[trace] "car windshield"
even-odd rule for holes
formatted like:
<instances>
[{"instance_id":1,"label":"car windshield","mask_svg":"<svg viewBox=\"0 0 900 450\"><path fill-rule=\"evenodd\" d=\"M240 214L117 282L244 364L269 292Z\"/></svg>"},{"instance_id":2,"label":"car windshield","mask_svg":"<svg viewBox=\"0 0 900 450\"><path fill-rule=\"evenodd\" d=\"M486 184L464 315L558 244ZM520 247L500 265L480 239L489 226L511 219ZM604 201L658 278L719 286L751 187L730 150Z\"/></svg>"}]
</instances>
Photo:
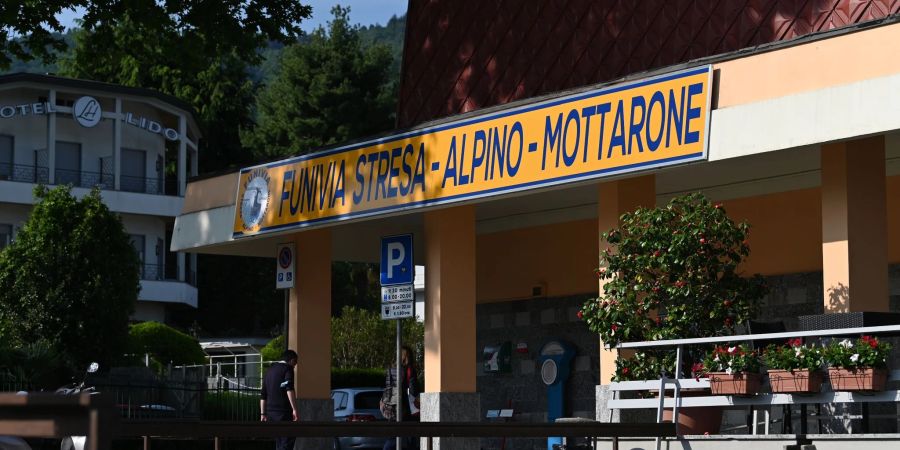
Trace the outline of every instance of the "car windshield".
<instances>
[{"instance_id":1,"label":"car windshield","mask_svg":"<svg viewBox=\"0 0 900 450\"><path fill-rule=\"evenodd\" d=\"M355 395L354 404L355 409L378 409L380 400L382 396L382 393L378 391L370 391L366 392L360 392Z\"/></svg>"}]
</instances>

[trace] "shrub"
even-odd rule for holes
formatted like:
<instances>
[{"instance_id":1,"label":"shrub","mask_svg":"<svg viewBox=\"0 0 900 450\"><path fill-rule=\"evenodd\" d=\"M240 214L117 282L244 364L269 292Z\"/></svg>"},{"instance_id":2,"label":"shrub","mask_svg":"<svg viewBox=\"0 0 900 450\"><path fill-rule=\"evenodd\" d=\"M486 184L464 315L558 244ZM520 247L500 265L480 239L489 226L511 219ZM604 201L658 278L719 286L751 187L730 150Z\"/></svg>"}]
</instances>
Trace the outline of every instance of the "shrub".
<instances>
[{"instance_id":1,"label":"shrub","mask_svg":"<svg viewBox=\"0 0 900 450\"><path fill-rule=\"evenodd\" d=\"M285 349L285 335L281 335L269 341L260 351L263 361L277 361L281 360L281 356Z\"/></svg>"},{"instance_id":2,"label":"shrub","mask_svg":"<svg viewBox=\"0 0 900 450\"><path fill-rule=\"evenodd\" d=\"M385 383L385 370L378 368L362 369L356 368L350 369L332 368L331 373L331 385L333 389L342 388L365 387L382 387Z\"/></svg>"},{"instance_id":3,"label":"shrub","mask_svg":"<svg viewBox=\"0 0 900 450\"><path fill-rule=\"evenodd\" d=\"M163 367L169 363L180 365L205 364L205 354L196 339L169 326L156 322L145 322L132 325L129 331L131 352L138 355L148 353L155 362Z\"/></svg>"}]
</instances>

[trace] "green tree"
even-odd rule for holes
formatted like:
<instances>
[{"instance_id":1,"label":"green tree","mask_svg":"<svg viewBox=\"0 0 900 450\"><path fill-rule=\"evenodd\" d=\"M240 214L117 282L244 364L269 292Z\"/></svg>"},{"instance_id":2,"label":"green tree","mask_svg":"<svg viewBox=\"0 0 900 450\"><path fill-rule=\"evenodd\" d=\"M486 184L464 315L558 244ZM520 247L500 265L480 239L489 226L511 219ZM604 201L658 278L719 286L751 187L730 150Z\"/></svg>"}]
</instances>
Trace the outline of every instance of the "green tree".
<instances>
[{"instance_id":1,"label":"green tree","mask_svg":"<svg viewBox=\"0 0 900 450\"><path fill-rule=\"evenodd\" d=\"M56 52L64 51L67 45L60 35L65 29L56 17L60 13L65 9L85 4L85 0L27 0L25 1L8 1L0 3L0 59L0 70L7 70L14 60L26 62L37 58L51 63L55 57Z\"/></svg>"},{"instance_id":2,"label":"green tree","mask_svg":"<svg viewBox=\"0 0 900 450\"><path fill-rule=\"evenodd\" d=\"M17 347L42 340L59 350L62 356L72 367L78 368L95 359L107 366L120 358L124 352L128 334L128 318L134 308L140 287L139 274L139 260L119 217L108 209L96 188L80 200L71 195L69 186L61 186L51 190L39 185L33 193L38 200L28 220L13 242L0 255L0 335Z\"/></svg>"},{"instance_id":3,"label":"green tree","mask_svg":"<svg viewBox=\"0 0 900 450\"><path fill-rule=\"evenodd\" d=\"M386 45L363 46L358 27L349 24L349 9L336 6L332 9L333 18L326 28L320 27L312 33L308 43L287 46L282 53L280 69L271 83L260 92L256 105L257 115L256 126L242 133L242 142L253 151L257 159L268 159L283 156L309 153L322 146L337 143L391 129L394 125L396 83L392 83L391 70L392 55Z\"/></svg>"},{"instance_id":4,"label":"green tree","mask_svg":"<svg viewBox=\"0 0 900 450\"><path fill-rule=\"evenodd\" d=\"M155 366L161 367L170 363L177 365L203 364L205 360L205 354L196 339L190 336L164 324L150 321L132 325L129 331L129 351L139 357L145 354L149 354L153 361Z\"/></svg>"},{"instance_id":5,"label":"green tree","mask_svg":"<svg viewBox=\"0 0 900 450\"><path fill-rule=\"evenodd\" d=\"M332 366L336 368L384 368L394 363L396 356L396 333L394 320L382 320L379 312L364 310L348 306L344 308L340 316L332 318ZM404 345L410 346L414 351L419 367L422 367L424 332L424 325L413 319L404 319L402 323L403 331L401 339Z\"/></svg>"},{"instance_id":6,"label":"green tree","mask_svg":"<svg viewBox=\"0 0 900 450\"><path fill-rule=\"evenodd\" d=\"M260 52L271 41L294 42L301 33L299 23L311 13L310 7L288 0L225 0L213 2L189 2L170 0L136 2L127 0L94 0L88 3L81 31L76 33L73 56L62 61L61 66L64 75L157 90L174 96L193 106L197 113L204 133L200 148L200 163L205 171L216 170L232 165L245 165L252 160L240 145L239 129L248 126L255 90L250 78L250 68L262 62Z\"/></svg>"}]
</instances>

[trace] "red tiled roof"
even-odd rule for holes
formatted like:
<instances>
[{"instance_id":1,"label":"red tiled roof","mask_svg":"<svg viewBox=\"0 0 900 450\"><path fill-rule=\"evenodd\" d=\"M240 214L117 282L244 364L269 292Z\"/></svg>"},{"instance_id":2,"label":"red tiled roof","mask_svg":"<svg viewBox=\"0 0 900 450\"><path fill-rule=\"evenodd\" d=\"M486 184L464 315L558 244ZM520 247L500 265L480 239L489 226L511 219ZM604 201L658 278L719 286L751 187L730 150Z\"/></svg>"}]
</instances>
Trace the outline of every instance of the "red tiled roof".
<instances>
[{"instance_id":1,"label":"red tiled roof","mask_svg":"<svg viewBox=\"0 0 900 450\"><path fill-rule=\"evenodd\" d=\"M637 72L855 24L900 13L900 0L544 0L410 0L398 112L398 127L408 127L425 121L553 92L614 79Z\"/></svg>"}]
</instances>

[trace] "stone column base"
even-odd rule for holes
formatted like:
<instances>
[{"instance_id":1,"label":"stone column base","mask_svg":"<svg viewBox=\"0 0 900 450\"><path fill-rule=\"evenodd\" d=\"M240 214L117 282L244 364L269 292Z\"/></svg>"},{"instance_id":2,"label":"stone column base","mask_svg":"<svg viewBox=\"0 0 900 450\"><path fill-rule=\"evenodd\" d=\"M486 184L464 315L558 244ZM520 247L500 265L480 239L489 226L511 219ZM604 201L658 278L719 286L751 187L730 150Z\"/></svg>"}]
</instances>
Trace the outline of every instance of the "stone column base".
<instances>
[{"instance_id":1,"label":"stone column base","mask_svg":"<svg viewBox=\"0 0 900 450\"><path fill-rule=\"evenodd\" d=\"M479 422L481 413L480 404L480 394L473 393L424 392L420 395L421 417L421 422ZM434 450L480 450L480 438L435 438L433 444ZM428 448L424 437L421 442L420 449Z\"/></svg>"},{"instance_id":2,"label":"stone column base","mask_svg":"<svg viewBox=\"0 0 900 450\"><path fill-rule=\"evenodd\" d=\"M300 422L319 421L332 421L334 417L333 401L330 399L297 399L298 414ZM328 449L332 448L332 444L333 438L298 438L295 444L294 450L311 450Z\"/></svg>"},{"instance_id":3,"label":"stone column base","mask_svg":"<svg viewBox=\"0 0 900 450\"><path fill-rule=\"evenodd\" d=\"M656 409L627 409L623 410L607 408L608 400L613 398L614 392L609 391L609 385L597 385L595 406L596 410L596 420L600 422L611 423L656 423ZM620 393L620 398L638 398L635 392L625 391Z\"/></svg>"}]
</instances>

